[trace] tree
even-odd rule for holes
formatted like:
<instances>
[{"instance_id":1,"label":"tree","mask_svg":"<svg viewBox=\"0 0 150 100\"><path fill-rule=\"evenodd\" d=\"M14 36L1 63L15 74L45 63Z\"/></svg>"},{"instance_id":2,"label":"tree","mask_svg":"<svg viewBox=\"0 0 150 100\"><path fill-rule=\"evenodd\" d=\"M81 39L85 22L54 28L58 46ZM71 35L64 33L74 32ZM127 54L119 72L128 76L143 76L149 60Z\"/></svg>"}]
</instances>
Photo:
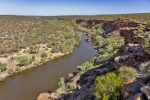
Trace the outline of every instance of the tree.
<instances>
[{"instance_id":1,"label":"tree","mask_svg":"<svg viewBox=\"0 0 150 100\"><path fill-rule=\"evenodd\" d=\"M119 71L119 76L120 76L126 81L128 81L136 77L137 73L136 69L130 67L124 66L120 68Z\"/></svg>"},{"instance_id":2,"label":"tree","mask_svg":"<svg viewBox=\"0 0 150 100\"><path fill-rule=\"evenodd\" d=\"M120 100L121 91L123 83L123 79L119 76L118 76L114 73L109 73L104 76L98 76L96 80L97 81L96 85L94 89L95 95L97 100Z\"/></svg>"}]
</instances>

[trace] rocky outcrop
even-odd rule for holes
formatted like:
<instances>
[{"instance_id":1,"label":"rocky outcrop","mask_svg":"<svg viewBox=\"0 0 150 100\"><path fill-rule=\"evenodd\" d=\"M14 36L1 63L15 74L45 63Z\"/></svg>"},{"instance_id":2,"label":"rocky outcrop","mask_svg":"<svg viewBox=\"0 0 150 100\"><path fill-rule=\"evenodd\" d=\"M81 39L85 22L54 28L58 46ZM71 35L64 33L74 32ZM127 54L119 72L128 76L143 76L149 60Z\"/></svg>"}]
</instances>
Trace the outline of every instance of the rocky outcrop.
<instances>
[{"instance_id":1,"label":"rocky outcrop","mask_svg":"<svg viewBox=\"0 0 150 100\"><path fill-rule=\"evenodd\" d=\"M54 99L49 99L50 94L48 93L41 93L36 100L52 100Z\"/></svg>"},{"instance_id":2,"label":"rocky outcrop","mask_svg":"<svg viewBox=\"0 0 150 100\"><path fill-rule=\"evenodd\" d=\"M150 86L145 86L140 88L141 92L143 92L146 96L148 100L150 100Z\"/></svg>"},{"instance_id":3,"label":"rocky outcrop","mask_svg":"<svg viewBox=\"0 0 150 100\"><path fill-rule=\"evenodd\" d=\"M78 24L82 24L82 27L88 28L92 28L94 26L96 29L101 28L106 32L104 33L111 33L116 31L120 29L120 28L129 27L131 28L136 27L140 24L139 23L131 21L123 20L124 19L109 20L101 20L97 19L91 20L81 19L80 19L76 20L77 25Z\"/></svg>"},{"instance_id":4,"label":"rocky outcrop","mask_svg":"<svg viewBox=\"0 0 150 100\"><path fill-rule=\"evenodd\" d=\"M149 61L150 58L149 55L148 55L144 52L143 51L140 45L138 44L129 43L125 46L124 47L124 55L116 57L114 61L115 61L115 65L114 63L116 69L119 69L121 65L122 66L131 66L135 67L141 63L141 62L145 62Z\"/></svg>"},{"instance_id":5,"label":"rocky outcrop","mask_svg":"<svg viewBox=\"0 0 150 100\"><path fill-rule=\"evenodd\" d=\"M128 99L126 100L145 100L144 95L143 93L140 93L136 94L132 96Z\"/></svg>"},{"instance_id":6,"label":"rocky outcrop","mask_svg":"<svg viewBox=\"0 0 150 100\"><path fill-rule=\"evenodd\" d=\"M125 45L128 43L140 44L143 38L142 37L138 37L137 34L139 33L136 32L137 28L121 28L120 31L120 36L124 37Z\"/></svg>"}]
</instances>

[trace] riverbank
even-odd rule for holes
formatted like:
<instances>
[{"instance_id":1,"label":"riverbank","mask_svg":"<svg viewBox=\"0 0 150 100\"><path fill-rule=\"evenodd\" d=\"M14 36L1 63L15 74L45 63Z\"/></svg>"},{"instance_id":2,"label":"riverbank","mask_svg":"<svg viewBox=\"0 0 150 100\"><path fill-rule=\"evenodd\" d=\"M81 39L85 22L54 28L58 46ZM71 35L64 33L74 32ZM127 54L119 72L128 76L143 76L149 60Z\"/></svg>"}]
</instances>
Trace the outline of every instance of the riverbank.
<instances>
[{"instance_id":1,"label":"riverbank","mask_svg":"<svg viewBox=\"0 0 150 100\"><path fill-rule=\"evenodd\" d=\"M17 60L8 59L8 61L3 61L6 62L7 66L5 67L8 69L0 73L0 77L4 79L8 77L17 73L19 73L23 71L28 70L37 66L39 66L49 61L68 54L70 53L60 53L62 52L54 53L48 53L48 51L51 51L51 48L47 49L49 50L44 50L42 47L46 45L43 45L40 49L38 53L36 54L23 54L20 56L24 56L29 58L33 56L36 57L36 61L39 61L39 62L33 63L29 65L20 67L20 70L19 71L15 71L16 66L17 68L18 62ZM40 59L41 59L40 55L43 53L47 53L47 54L52 56L47 57L44 63L40 63ZM11 68L12 70L13 68L15 72L12 74L8 74L7 70Z\"/></svg>"},{"instance_id":2,"label":"riverbank","mask_svg":"<svg viewBox=\"0 0 150 100\"><path fill-rule=\"evenodd\" d=\"M11 100L9 99L18 100L33 100L41 93L48 91L55 91L58 87L58 83L61 77L62 77L66 78L68 74L73 72L77 72L77 70L76 66L80 65L85 62L88 61L89 61L97 55L97 52L95 52L93 46L95 45L91 42L85 42L86 36L84 33L81 38L83 38L82 39L79 45L75 47L72 53L73 54L70 54L59 57L44 64L33 68L31 70L27 70L16 74L9 77L4 80L6 81L0 82L0 99L5 100ZM6 95L11 94L8 96ZM15 92L14 90L15 88Z\"/></svg>"}]
</instances>

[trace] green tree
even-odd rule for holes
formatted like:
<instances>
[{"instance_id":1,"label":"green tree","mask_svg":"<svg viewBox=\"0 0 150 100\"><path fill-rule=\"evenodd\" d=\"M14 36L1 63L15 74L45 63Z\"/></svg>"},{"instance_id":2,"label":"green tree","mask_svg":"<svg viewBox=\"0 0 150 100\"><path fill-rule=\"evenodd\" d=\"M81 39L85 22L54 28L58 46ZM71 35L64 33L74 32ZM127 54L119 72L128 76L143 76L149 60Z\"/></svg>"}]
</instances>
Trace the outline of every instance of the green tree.
<instances>
[{"instance_id":1,"label":"green tree","mask_svg":"<svg viewBox=\"0 0 150 100\"><path fill-rule=\"evenodd\" d=\"M97 83L96 81L96 85L94 89L95 95L97 100L120 100L121 91L123 83L123 79L119 76L118 76L114 73L108 73L104 76L98 76L96 79Z\"/></svg>"}]
</instances>

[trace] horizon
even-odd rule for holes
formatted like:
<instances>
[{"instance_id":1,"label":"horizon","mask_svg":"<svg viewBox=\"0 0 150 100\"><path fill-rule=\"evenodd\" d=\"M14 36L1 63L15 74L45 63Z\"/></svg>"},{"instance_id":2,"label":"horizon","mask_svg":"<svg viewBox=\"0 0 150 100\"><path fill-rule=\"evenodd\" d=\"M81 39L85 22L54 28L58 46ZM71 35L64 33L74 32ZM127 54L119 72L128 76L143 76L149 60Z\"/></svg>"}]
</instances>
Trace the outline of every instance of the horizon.
<instances>
[{"instance_id":1,"label":"horizon","mask_svg":"<svg viewBox=\"0 0 150 100\"><path fill-rule=\"evenodd\" d=\"M149 13L150 11L150 0L109 0L102 1L102 0L61 0L20 0L0 0L0 15L9 15L28 16L80 16L105 15L127 14Z\"/></svg>"}]
</instances>

